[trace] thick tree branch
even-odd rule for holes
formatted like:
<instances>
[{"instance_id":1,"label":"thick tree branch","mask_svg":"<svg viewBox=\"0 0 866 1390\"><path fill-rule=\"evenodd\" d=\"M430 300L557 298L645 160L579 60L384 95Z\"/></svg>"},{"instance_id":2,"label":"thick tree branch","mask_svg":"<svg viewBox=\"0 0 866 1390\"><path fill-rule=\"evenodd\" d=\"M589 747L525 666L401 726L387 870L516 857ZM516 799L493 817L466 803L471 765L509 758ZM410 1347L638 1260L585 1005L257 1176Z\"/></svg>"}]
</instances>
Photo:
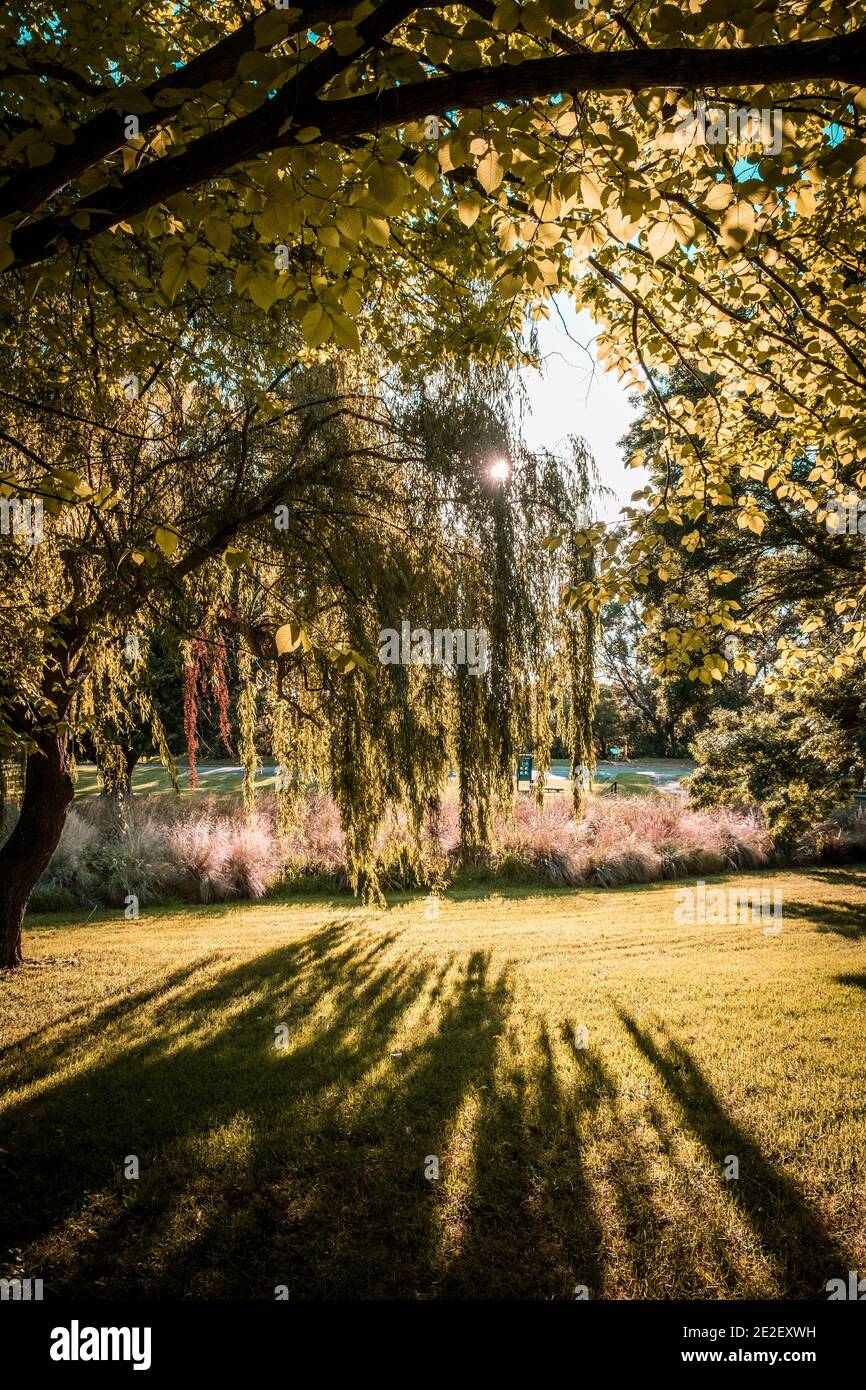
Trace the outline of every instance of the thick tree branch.
<instances>
[{"instance_id":1,"label":"thick tree branch","mask_svg":"<svg viewBox=\"0 0 866 1390\"><path fill-rule=\"evenodd\" d=\"M59 147L53 159L44 166L23 169L0 187L0 218L16 214L35 212L48 198L125 144L125 101L129 101L129 110L137 114L140 132L145 134L172 116L172 106L154 105L150 111L139 112L142 98L151 103L170 92L186 93L198 91L205 85L230 79L244 55L256 51L266 51L312 23L327 24L349 17L353 8L351 0L300 0L294 8L303 8L304 14L291 22L287 19L282 33L264 44L256 41L256 25L268 11L248 20L208 50L142 88L133 84L116 89L90 88L89 95L111 96L112 108L96 115L79 127L71 144ZM31 71L39 72L56 66L40 61L31 64ZM15 69L6 75L23 78L28 73Z\"/></svg>"},{"instance_id":2,"label":"thick tree branch","mask_svg":"<svg viewBox=\"0 0 866 1390\"><path fill-rule=\"evenodd\" d=\"M92 194L76 209L93 208L88 227L74 227L70 215L47 217L20 229L12 236L13 269L35 264L58 250L87 241L107 229L266 152L294 144L298 128L314 126L320 130L319 140L335 142L436 114L534 98L558 92L639 91L657 88L691 89L765 85L780 82L827 79L841 84L866 85L866 27L833 39L729 50L677 49L625 51L535 59L511 66L490 66L392 88L381 93L336 100L321 100L316 93L348 60L337 59L330 48L307 65L289 87L249 115L197 140L181 153L153 163ZM416 0L388 0L358 28L366 46L374 43L416 7Z\"/></svg>"}]
</instances>

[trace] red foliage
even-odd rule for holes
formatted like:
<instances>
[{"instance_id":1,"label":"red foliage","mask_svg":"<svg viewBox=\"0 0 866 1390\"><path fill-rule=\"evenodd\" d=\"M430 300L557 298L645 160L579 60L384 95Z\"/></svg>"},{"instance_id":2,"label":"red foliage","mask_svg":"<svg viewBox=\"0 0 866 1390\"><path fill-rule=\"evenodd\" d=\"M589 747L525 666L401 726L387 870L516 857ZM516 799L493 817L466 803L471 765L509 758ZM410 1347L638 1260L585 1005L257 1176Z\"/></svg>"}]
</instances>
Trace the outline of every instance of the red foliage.
<instances>
[{"instance_id":1,"label":"red foliage","mask_svg":"<svg viewBox=\"0 0 866 1390\"><path fill-rule=\"evenodd\" d=\"M226 673L228 653L224 638L220 635L216 642L210 642L199 636L190 642L190 659L184 670L183 683L184 723L189 770L189 784L192 789L197 787L196 757L199 746L197 729L200 696L209 696L216 706L221 737L228 751L234 753L231 741L229 715L229 694Z\"/></svg>"}]
</instances>

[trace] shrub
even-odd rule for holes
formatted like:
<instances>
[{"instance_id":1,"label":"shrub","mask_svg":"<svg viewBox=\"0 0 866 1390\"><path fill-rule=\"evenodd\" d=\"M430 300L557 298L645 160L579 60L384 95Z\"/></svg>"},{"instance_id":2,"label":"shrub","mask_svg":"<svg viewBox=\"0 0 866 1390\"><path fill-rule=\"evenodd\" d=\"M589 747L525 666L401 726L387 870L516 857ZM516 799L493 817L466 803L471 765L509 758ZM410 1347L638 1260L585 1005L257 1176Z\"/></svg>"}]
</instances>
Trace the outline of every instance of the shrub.
<instances>
[{"instance_id":1,"label":"shrub","mask_svg":"<svg viewBox=\"0 0 866 1390\"><path fill-rule=\"evenodd\" d=\"M804 835L796 847L794 856L797 863L841 864L866 860L866 811L856 806L849 806L834 812Z\"/></svg>"},{"instance_id":2,"label":"shrub","mask_svg":"<svg viewBox=\"0 0 866 1390\"><path fill-rule=\"evenodd\" d=\"M472 867L460 863L457 797L453 792L444 797L437 820L416 836L405 810L388 815L376 841L384 888L395 890L440 887L459 879L492 879L557 886L613 887L681 877L704 877L729 870L760 868L770 862L774 845L760 815L727 806L701 809L682 798L654 795L635 797L590 796L579 824L574 823L570 798L551 795L540 808L532 798L518 797L512 814L501 806L495 811L491 854ZM131 892L144 904L169 896L203 902L262 897L279 884L298 890L345 890L349 884L336 808L320 791L308 796L288 836L277 834L275 799L266 796L249 824L236 797L142 798L134 803L128 833L122 834L107 808L97 800L78 804L70 812L61 842L31 902L34 910L68 909L73 904L120 906ZM866 813L850 810L828 818L797 843L797 862L837 862L866 857Z\"/></svg>"},{"instance_id":3,"label":"shrub","mask_svg":"<svg viewBox=\"0 0 866 1390\"><path fill-rule=\"evenodd\" d=\"M43 913L74 910L78 905L75 896L69 888L52 882L43 880L34 888L29 901L29 911Z\"/></svg>"}]
</instances>

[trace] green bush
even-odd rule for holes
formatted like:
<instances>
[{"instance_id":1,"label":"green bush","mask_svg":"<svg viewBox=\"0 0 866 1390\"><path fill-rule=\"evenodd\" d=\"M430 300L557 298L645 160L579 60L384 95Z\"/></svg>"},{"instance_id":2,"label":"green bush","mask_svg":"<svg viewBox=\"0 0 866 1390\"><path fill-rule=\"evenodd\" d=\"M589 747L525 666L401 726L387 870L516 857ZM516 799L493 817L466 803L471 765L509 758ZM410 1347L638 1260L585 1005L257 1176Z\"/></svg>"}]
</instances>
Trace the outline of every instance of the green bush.
<instances>
[{"instance_id":1,"label":"green bush","mask_svg":"<svg viewBox=\"0 0 866 1390\"><path fill-rule=\"evenodd\" d=\"M863 766L858 748L833 719L818 710L804 710L788 699L758 703L743 711L716 710L708 727L693 741L692 751L698 766L689 783L689 800L695 807L727 806L758 809L762 813L778 853L789 856L810 827L849 800L854 787L862 780Z\"/></svg>"},{"instance_id":2,"label":"green bush","mask_svg":"<svg viewBox=\"0 0 866 1390\"><path fill-rule=\"evenodd\" d=\"M37 913L64 911L74 911L79 905L75 895L68 886L49 881L40 883L34 888L29 901L29 911Z\"/></svg>"}]
</instances>

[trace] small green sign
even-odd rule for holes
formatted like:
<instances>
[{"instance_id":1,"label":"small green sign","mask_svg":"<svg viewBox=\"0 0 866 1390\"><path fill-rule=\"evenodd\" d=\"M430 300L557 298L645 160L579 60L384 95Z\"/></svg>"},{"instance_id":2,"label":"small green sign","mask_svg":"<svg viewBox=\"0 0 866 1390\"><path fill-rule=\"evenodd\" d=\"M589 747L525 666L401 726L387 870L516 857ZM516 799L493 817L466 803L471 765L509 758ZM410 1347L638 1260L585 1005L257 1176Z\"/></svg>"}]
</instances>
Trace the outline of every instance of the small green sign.
<instances>
[{"instance_id":1,"label":"small green sign","mask_svg":"<svg viewBox=\"0 0 866 1390\"><path fill-rule=\"evenodd\" d=\"M532 755L521 755L518 760L517 778L518 784L522 781L526 781L531 783L532 777L534 759Z\"/></svg>"}]
</instances>

